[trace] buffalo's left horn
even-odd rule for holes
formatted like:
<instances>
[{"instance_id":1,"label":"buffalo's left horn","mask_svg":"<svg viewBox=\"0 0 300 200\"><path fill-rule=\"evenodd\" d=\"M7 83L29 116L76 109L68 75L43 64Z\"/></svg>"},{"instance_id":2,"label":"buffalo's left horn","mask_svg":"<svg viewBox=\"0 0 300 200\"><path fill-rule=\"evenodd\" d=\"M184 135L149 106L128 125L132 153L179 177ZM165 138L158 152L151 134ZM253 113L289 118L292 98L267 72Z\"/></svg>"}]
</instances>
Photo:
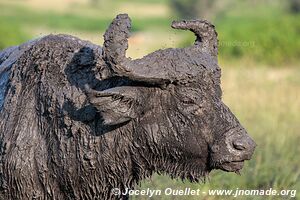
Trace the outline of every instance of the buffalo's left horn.
<instances>
[{"instance_id":1,"label":"buffalo's left horn","mask_svg":"<svg viewBox=\"0 0 300 200\"><path fill-rule=\"evenodd\" d=\"M131 59L126 57L126 51L128 48L128 40L130 32L131 26L131 20L127 14L119 14L112 22L107 30L104 35L104 40L103 55L104 59L111 68L114 75L127 77L132 80L142 81L154 84L164 85L165 83L170 82L168 75L160 72L146 65L136 65Z\"/></svg>"}]
</instances>

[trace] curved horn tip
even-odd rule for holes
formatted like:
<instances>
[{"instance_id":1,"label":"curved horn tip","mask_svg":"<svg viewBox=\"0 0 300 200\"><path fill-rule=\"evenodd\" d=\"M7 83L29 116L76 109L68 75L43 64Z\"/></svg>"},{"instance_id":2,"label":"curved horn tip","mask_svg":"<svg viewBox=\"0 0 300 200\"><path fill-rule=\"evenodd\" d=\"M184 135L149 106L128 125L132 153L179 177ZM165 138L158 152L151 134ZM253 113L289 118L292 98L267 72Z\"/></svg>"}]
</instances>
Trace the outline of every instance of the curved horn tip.
<instances>
[{"instance_id":1,"label":"curved horn tip","mask_svg":"<svg viewBox=\"0 0 300 200\"><path fill-rule=\"evenodd\" d=\"M118 14L113 20L108 30L113 29L121 29L119 30L123 29L125 31L129 31L131 28L131 20L127 13L123 14Z\"/></svg>"},{"instance_id":2,"label":"curved horn tip","mask_svg":"<svg viewBox=\"0 0 300 200\"><path fill-rule=\"evenodd\" d=\"M115 19L120 20L129 20L130 22L130 18L128 14L126 13L122 13L124 14L118 14L115 18Z\"/></svg>"},{"instance_id":3,"label":"curved horn tip","mask_svg":"<svg viewBox=\"0 0 300 200\"><path fill-rule=\"evenodd\" d=\"M194 32L197 31L201 30L201 28L208 26L212 28L214 28L214 25L207 20L203 19L197 19L195 20L189 20L173 21L171 25L171 27L175 29L190 30Z\"/></svg>"},{"instance_id":4,"label":"curved horn tip","mask_svg":"<svg viewBox=\"0 0 300 200\"><path fill-rule=\"evenodd\" d=\"M196 36L196 44L198 44L202 42L210 40L210 37L217 39L217 34L215 30L215 26L208 21L206 20L202 20L198 19L196 20L189 20L173 21L171 27L175 29L188 30L192 31Z\"/></svg>"},{"instance_id":5,"label":"curved horn tip","mask_svg":"<svg viewBox=\"0 0 300 200\"><path fill-rule=\"evenodd\" d=\"M171 27L175 29L188 30L192 31L195 35L196 36L196 40L194 44L199 47L199 46L205 51L209 51L213 56L217 56L217 51L218 44L217 33L213 24L206 20L202 20L198 19L199 20L191 20L173 21Z\"/></svg>"}]
</instances>

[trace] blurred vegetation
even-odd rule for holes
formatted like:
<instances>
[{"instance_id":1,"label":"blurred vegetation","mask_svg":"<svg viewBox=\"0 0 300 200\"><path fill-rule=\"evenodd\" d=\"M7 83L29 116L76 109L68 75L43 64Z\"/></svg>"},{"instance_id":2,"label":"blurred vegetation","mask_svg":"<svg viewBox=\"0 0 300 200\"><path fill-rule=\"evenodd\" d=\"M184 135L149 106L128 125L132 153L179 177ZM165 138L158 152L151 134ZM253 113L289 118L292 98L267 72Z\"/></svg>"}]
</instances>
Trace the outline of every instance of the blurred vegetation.
<instances>
[{"instance_id":1,"label":"blurred vegetation","mask_svg":"<svg viewBox=\"0 0 300 200\"><path fill-rule=\"evenodd\" d=\"M250 60L258 63L280 67L281 66L294 65L300 61L300 15L298 11L300 0L294 0L284 1L280 0L268 1L256 1L246 0L242 1L224 0L165 0L161 1L137 0L130 1L117 0L113 1L103 0L89 0L85 3L75 0L68 3L59 3L63 10L56 9L51 7L47 8L47 4L36 5L37 0L22 0L16 1L0 0L0 49L13 45L17 45L31 38L43 35L50 32L59 32L83 35L89 40L93 35L93 43L98 39L97 44L102 40L101 35L117 12L128 12L133 18L133 37L142 31L148 38L142 39L149 42L141 45L151 45L148 49L139 53L137 58L158 48L181 46L187 46L194 40L193 36L179 31L175 32L170 29L170 22L176 18L208 18L214 23L219 34L220 47L219 58L226 61ZM169 38L175 36L174 41L167 41L163 38L157 38L153 32ZM136 49L145 49L142 47L132 47ZM130 49L129 53L135 52Z\"/></svg>"},{"instance_id":2,"label":"blurred vegetation","mask_svg":"<svg viewBox=\"0 0 300 200\"><path fill-rule=\"evenodd\" d=\"M239 59L253 60L256 62L276 66L281 66L299 62L300 56L300 14L288 11L283 7L295 5L291 3L297 0L290 0L288 5L282 2L276 1L272 3L253 3L253 1L245 1L242 3L234 3L227 0L226 5L230 5L230 9L225 5L226 9L214 9L215 13L213 19L211 19L214 23L219 34L219 54L221 59L226 60L241 60ZM205 12L197 11L194 9L194 17L201 16L205 18L206 16ZM181 46L186 46L190 44L192 40L192 36L186 38L186 40L181 43ZM215 6L211 5L206 8L204 7L201 9L211 13ZM191 4L191 7L194 2L207 2L203 0L185 0ZM183 17L185 12L180 12ZM217 4L217 0L211 2ZM192 17L188 15L185 17L189 18ZM171 2L176 2L176 0L171 0ZM187 8L189 4L184 4ZM179 7L177 7L178 12Z\"/></svg>"},{"instance_id":3,"label":"blurred vegetation","mask_svg":"<svg viewBox=\"0 0 300 200\"><path fill-rule=\"evenodd\" d=\"M54 0L50 1L34 0L0 0L0 49L13 45L17 45L30 39L52 33L62 33L71 34L98 44L103 43L102 35L114 16L119 13L127 13L132 17L133 31L129 43L128 57L140 57L159 48L187 46L195 40L192 33L171 29L170 24L173 19L192 18L209 18L216 26L219 39L219 59L223 69L222 84L225 101L258 144L256 152L253 159L247 163L241 177L234 174L215 171L211 173L211 180L204 184L193 184L176 180L172 180L167 176L160 176L156 175L150 180L144 182L140 187L144 188L161 189L168 187L177 188L199 188L203 191L210 189L267 189L271 187L275 189L297 189L300 193L300 145L300 122L300 70L299 66L300 58L300 25L299 0L245 0L241 1L225 0L202 1L200 8L197 0L110 0ZM185 197L164 196L151 199L200 199L213 200L226 198L213 196ZM244 197L237 199L277 199L273 197ZM188 2L197 2L194 5ZM139 197L134 199L144 199Z\"/></svg>"},{"instance_id":4,"label":"blurred vegetation","mask_svg":"<svg viewBox=\"0 0 300 200\"><path fill-rule=\"evenodd\" d=\"M289 7L291 12L295 13L299 13L300 11L300 0L290 0Z\"/></svg>"},{"instance_id":5,"label":"blurred vegetation","mask_svg":"<svg viewBox=\"0 0 300 200\"><path fill-rule=\"evenodd\" d=\"M29 39L30 38L22 29L18 24L9 23L8 21L0 20L0 49L1 49L18 44L20 44Z\"/></svg>"},{"instance_id":6,"label":"blurred vegetation","mask_svg":"<svg viewBox=\"0 0 300 200\"><path fill-rule=\"evenodd\" d=\"M267 17L263 17L255 15L249 16L236 17L232 16L222 20L216 20L216 26L219 31L220 51L220 55L226 59L234 58L235 59L247 58L259 62L276 66L284 64L296 63L299 59L300 51L300 15L295 16L278 13L274 11L273 16ZM231 43L235 41L239 42L236 45ZM239 27L237 28L231 28L233 27Z\"/></svg>"},{"instance_id":7,"label":"blurred vegetation","mask_svg":"<svg viewBox=\"0 0 300 200\"><path fill-rule=\"evenodd\" d=\"M209 14L215 13L213 11L217 4L216 2L218 1L214 0L171 0L170 3L170 4L175 11L177 12L180 17L190 19L198 18L202 18L203 17L208 18Z\"/></svg>"}]
</instances>

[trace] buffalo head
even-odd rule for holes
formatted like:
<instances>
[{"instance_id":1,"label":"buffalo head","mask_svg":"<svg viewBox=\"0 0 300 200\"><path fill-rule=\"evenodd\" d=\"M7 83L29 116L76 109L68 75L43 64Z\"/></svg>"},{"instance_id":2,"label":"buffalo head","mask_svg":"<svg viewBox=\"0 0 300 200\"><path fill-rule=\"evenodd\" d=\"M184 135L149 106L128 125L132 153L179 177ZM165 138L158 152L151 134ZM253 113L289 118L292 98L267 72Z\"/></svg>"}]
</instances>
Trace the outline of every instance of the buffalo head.
<instances>
[{"instance_id":1,"label":"buffalo head","mask_svg":"<svg viewBox=\"0 0 300 200\"><path fill-rule=\"evenodd\" d=\"M173 22L172 27L178 29L187 29L195 33L196 39L194 45L184 48L159 50L139 59L133 60L126 57L127 42L130 28L130 20L127 15L118 15L104 35L105 41L103 51L103 57L112 74L107 79L116 77L126 79L125 84L103 89L92 89L86 86L86 92L90 102L101 115L104 126L126 126L131 123L133 128L132 144L146 155L141 155L148 163L149 170L158 171L165 171L173 176L197 180L213 169L221 169L226 171L237 172L243 167L243 161L251 158L256 145L227 106L222 101L222 92L220 86L221 71L217 62L217 35L213 25L204 20L197 20Z\"/></svg>"}]
</instances>

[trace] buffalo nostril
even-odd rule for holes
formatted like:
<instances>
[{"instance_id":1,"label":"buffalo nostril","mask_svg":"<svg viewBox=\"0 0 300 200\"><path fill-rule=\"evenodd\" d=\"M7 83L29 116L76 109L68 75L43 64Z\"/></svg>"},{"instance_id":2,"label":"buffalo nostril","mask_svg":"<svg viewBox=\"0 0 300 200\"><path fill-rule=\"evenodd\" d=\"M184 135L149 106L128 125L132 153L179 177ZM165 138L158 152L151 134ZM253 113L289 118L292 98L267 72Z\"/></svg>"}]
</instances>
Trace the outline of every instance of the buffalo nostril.
<instances>
[{"instance_id":1,"label":"buffalo nostril","mask_svg":"<svg viewBox=\"0 0 300 200\"><path fill-rule=\"evenodd\" d=\"M246 145L243 141L239 140L237 140L233 142L233 147L238 150L245 150L246 149Z\"/></svg>"}]
</instances>

